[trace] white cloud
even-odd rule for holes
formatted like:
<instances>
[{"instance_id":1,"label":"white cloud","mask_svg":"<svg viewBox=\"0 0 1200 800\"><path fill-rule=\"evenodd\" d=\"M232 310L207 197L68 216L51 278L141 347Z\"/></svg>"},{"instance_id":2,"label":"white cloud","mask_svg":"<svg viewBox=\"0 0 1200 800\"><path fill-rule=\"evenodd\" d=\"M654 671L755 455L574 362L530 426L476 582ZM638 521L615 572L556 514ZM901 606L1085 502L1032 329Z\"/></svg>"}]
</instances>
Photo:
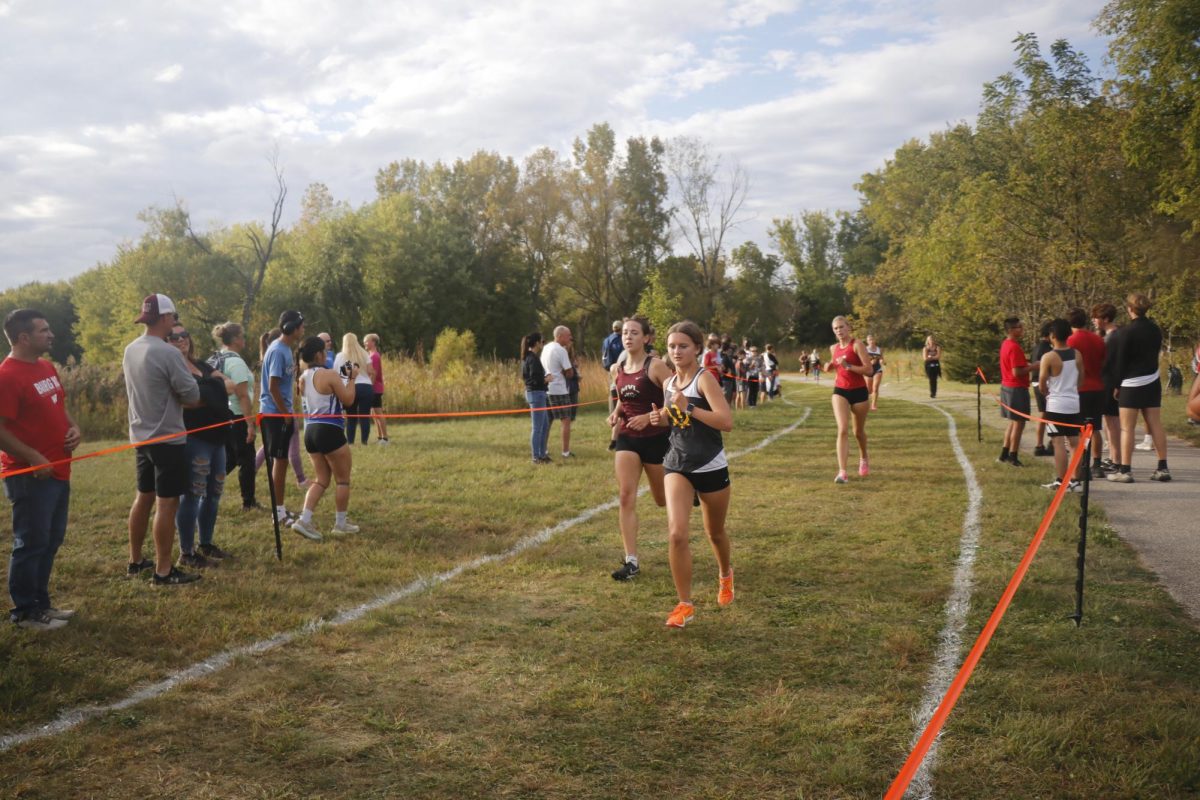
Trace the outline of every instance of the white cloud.
<instances>
[{"instance_id":1,"label":"white cloud","mask_svg":"<svg viewBox=\"0 0 1200 800\"><path fill-rule=\"evenodd\" d=\"M153 79L157 83L172 83L178 80L183 74L183 66L179 64L173 64L158 72Z\"/></svg>"},{"instance_id":2,"label":"white cloud","mask_svg":"<svg viewBox=\"0 0 1200 800\"><path fill-rule=\"evenodd\" d=\"M1071 0L957 1L833 0L807 11L798 0L701 0L657 3L640 0L580 0L566 5L520 0L485 5L469 0L333 3L322 0L221 0L209 4L132 0L77 6L70 16L49 5L0 0L0 53L25 67L21 76L0 71L0 94L21 99L5 108L5 135L0 138L0 286L75 273L114 253L118 241L139 235L138 210L182 197L206 225L262 218L271 176L264 159L277 142L295 198L309 181L320 180L353 204L371 199L374 172L395 158L454 159L484 148L520 158L542 144L564 151L595 122L609 121L620 136L694 134L749 167L754 185L749 203L764 220L806 208L853 206L853 183L905 140L975 114L981 85L1011 63L1011 38L1019 31L1036 30L1047 43L1057 37L1085 38L1092 13Z\"/></svg>"},{"instance_id":3,"label":"white cloud","mask_svg":"<svg viewBox=\"0 0 1200 800\"><path fill-rule=\"evenodd\" d=\"M25 202L15 203L6 207L0 207L0 219L9 220L42 220L53 219L60 216L66 205L64 198L52 195L40 195L29 199Z\"/></svg>"}]
</instances>

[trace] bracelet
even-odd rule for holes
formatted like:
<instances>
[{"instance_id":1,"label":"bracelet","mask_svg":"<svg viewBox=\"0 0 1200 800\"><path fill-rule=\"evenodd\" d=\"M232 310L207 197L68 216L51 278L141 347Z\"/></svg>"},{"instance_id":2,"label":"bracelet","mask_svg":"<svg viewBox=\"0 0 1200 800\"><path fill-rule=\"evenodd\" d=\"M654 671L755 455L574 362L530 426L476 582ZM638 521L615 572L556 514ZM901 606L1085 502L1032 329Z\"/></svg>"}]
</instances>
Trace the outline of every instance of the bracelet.
<instances>
[{"instance_id":1,"label":"bracelet","mask_svg":"<svg viewBox=\"0 0 1200 800\"><path fill-rule=\"evenodd\" d=\"M691 422L691 415L678 409L672 402L666 406L671 421L679 428L686 428L690 426Z\"/></svg>"}]
</instances>

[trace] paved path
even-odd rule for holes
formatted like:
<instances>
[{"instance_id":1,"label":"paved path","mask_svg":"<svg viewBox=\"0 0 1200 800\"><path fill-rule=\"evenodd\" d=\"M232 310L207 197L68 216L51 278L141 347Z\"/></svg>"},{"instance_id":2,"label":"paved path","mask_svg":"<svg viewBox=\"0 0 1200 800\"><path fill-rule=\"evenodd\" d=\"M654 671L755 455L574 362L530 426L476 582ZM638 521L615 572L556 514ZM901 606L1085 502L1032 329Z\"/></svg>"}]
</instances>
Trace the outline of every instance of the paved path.
<instances>
[{"instance_id":1,"label":"paved path","mask_svg":"<svg viewBox=\"0 0 1200 800\"><path fill-rule=\"evenodd\" d=\"M1156 453L1135 450L1133 461L1134 484L1118 484L1103 480L1092 482L1092 500L1101 504L1113 529L1138 552L1147 567L1157 574L1168 593L1185 608L1195 622L1200 626L1200 449L1180 439L1168 436L1168 460L1173 479L1170 483L1151 482L1148 477L1158 463ZM938 405L974 420L976 404L975 392L943 388L936 401ZM908 400L929 400L926 382L907 381L898 383L885 383L881 390L881 407L890 396ZM999 417L994 399L984 396L983 401L983 424L990 429L1001 429L1004 423ZM1034 460L1031 451L1035 439L1028 425L1022 442L1026 464ZM1143 433L1140 427L1135 441L1141 442Z\"/></svg>"}]
</instances>

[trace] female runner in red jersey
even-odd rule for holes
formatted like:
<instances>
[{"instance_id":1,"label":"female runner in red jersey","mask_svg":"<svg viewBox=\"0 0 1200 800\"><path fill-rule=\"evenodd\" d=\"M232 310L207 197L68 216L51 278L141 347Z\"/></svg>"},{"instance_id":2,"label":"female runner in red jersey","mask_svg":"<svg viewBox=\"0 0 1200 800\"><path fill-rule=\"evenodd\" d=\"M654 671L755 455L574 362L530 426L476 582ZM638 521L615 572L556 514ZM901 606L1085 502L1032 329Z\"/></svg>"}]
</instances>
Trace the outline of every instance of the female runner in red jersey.
<instances>
[{"instance_id":1,"label":"female runner in red jersey","mask_svg":"<svg viewBox=\"0 0 1200 800\"><path fill-rule=\"evenodd\" d=\"M645 317L633 317L624 321L621 334L626 356L611 367L617 402L607 424L616 430L614 468L619 490L619 524L625 555L623 563L612 575L613 580L628 581L639 573L637 542L639 525L636 507L640 476L645 471L654 501L660 508L666 504L663 461L669 445L668 430L650 424L651 408L662 407L664 400L662 385L673 373L662 360L647 353L645 347L652 334L650 322Z\"/></svg>"},{"instance_id":2,"label":"female runner in red jersey","mask_svg":"<svg viewBox=\"0 0 1200 800\"><path fill-rule=\"evenodd\" d=\"M870 396L865 377L870 374L869 357L863 343L853 338L851 326L844 316L839 315L832 320L832 328L838 342L831 347L831 358L825 366L825 371L836 371L837 375L832 400L832 406L838 429L837 444L838 472L834 482L841 484L847 483L848 431L851 418L853 419L854 432L860 451L859 475L865 477L869 472L865 426L868 414Z\"/></svg>"}]
</instances>

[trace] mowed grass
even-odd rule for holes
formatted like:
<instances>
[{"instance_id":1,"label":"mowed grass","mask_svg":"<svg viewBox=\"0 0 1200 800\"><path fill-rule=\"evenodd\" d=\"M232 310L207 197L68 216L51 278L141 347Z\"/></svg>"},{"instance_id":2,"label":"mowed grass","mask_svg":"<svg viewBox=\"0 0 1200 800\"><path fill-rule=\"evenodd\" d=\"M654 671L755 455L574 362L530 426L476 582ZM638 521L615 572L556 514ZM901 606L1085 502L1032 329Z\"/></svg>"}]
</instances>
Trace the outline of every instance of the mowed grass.
<instances>
[{"instance_id":1,"label":"mowed grass","mask_svg":"<svg viewBox=\"0 0 1200 800\"><path fill-rule=\"evenodd\" d=\"M887 397L870 420L873 475L835 487L829 385L788 384L791 401L737 414L731 452L755 444L814 409L806 425L731 464L735 494L729 520L739 598L727 609L716 608L714 562L694 517L697 619L682 632L662 627L675 598L666 561L664 512L641 498L643 575L629 585L608 578L621 556L615 511L604 512L520 556L474 570L345 626L316 633L132 708L7 752L0 767L0 795L19 797L648 797L879 797L907 755L958 552L967 493L940 412ZM81 618L53 636L0 629L0 708L5 733L50 720L60 709L124 697L131 689L224 649L297 627L486 553L503 553L523 536L579 514L616 494L601 414L591 413L576 423L575 461L539 468L529 464L526 418L399 425L388 448L357 449L352 513L364 533L315 545L285 531L285 560L277 564L266 516L243 516L228 497L217 540L239 557L193 586L167 591L121 577L132 458L85 463L76 474L71 528L54 581L58 602L81 609ZM1071 624L1078 498L1068 497L1040 555L947 727L934 780L939 797L1187 797L1200 791L1200 633L1098 518L1093 520L1084 627ZM1043 465L1019 471L994 463L995 435L976 445L972 421L960 418L960 435L984 488L983 528L968 640L978 633L1048 504ZM332 520L328 498L317 514L323 528Z\"/></svg>"}]
</instances>

